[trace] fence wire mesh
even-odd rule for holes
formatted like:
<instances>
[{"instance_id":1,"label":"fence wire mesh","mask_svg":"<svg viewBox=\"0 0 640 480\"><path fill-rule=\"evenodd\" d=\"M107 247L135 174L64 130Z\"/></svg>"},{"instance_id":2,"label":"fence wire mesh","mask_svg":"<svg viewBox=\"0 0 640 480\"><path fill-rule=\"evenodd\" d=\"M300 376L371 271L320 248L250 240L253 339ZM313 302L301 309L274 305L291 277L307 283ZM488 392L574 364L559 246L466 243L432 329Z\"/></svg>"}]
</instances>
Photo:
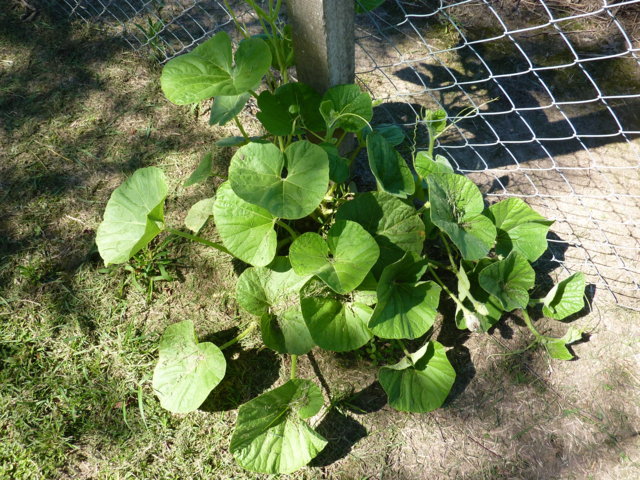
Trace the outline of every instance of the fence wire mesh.
<instances>
[{"instance_id":1,"label":"fence wire mesh","mask_svg":"<svg viewBox=\"0 0 640 480\"><path fill-rule=\"evenodd\" d=\"M625 307L640 309L640 39L640 0L609 2L602 0L387 0L382 7L357 18L356 72L358 81L377 98L385 100L377 112L375 121L400 124L426 146L425 133L419 121L424 108L444 108L457 125L436 143L439 152L480 185L491 201L510 196L522 198L544 215L556 221L551 231L549 253L539 261L539 271L547 273L560 266L567 272L583 271L595 287L599 300L612 300ZM53 4L65 13L120 29L132 49L149 51L162 61L182 53L233 22L223 3L213 0L61 0ZM243 2L235 0L231 6L249 16ZM470 116L461 116L469 108L475 109Z\"/></svg>"}]
</instances>

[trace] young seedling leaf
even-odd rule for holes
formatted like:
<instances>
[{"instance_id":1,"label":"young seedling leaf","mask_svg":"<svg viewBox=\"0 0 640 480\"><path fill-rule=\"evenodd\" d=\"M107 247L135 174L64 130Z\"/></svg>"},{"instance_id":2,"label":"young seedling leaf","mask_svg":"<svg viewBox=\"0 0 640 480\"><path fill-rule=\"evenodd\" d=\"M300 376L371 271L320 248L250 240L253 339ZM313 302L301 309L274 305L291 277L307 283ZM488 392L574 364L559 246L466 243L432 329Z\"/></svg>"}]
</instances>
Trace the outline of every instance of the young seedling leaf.
<instances>
[{"instance_id":1,"label":"young seedling leaf","mask_svg":"<svg viewBox=\"0 0 640 480\"><path fill-rule=\"evenodd\" d=\"M485 291L494 296L501 302L503 308L507 311L511 311L518 308L526 308L529 301L529 296L528 291L535 285L535 272L529 263L526 258L516 252L513 252L504 259L487 266L479 274L478 279L481 286Z\"/></svg>"},{"instance_id":2,"label":"young seedling leaf","mask_svg":"<svg viewBox=\"0 0 640 480\"><path fill-rule=\"evenodd\" d=\"M585 277L583 273L578 272L560 282L552 288L543 300L543 314L548 317L558 320L562 320L569 316L578 312L584 308Z\"/></svg>"},{"instance_id":3,"label":"young seedling leaf","mask_svg":"<svg viewBox=\"0 0 640 480\"><path fill-rule=\"evenodd\" d=\"M437 138L446 128L447 124L447 115L445 110L441 109L435 110L429 110L427 111L423 120L427 128L430 138L433 139Z\"/></svg>"},{"instance_id":4,"label":"young seedling leaf","mask_svg":"<svg viewBox=\"0 0 640 480\"><path fill-rule=\"evenodd\" d=\"M331 181L338 183L346 182L350 174L349 164L348 159L340 156L338 148L334 145L327 143L323 143L319 145L324 149L328 156L330 168L329 176Z\"/></svg>"},{"instance_id":5,"label":"young seedling leaf","mask_svg":"<svg viewBox=\"0 0 640 480\"><path fill-rule=\"evenodd\" d=\"M213 165L213 153L207 153L202 159L198 165L196 169L183 184L184 187L188 187L196 184L201 183L208 179L212 175Z\"/></svg>"},{"instance_id":6,"label":"young seedling leaf","mask_svg":"<svg viewBox=\"0 0 640 480\"><path fill-rule=\"evenodd\" d=\"M282 136L302 133L305 129L313 131L319 131L325 128L324 121L319 110L322 97L311 87L302 83L289 83L280 87L273 93L265 91L258 96L258 105L261 111L256 115L267 131L272 134Z\"/></svg>"},{"instance_id":7,"label":"young seedling leaf","mask_svg":"<svg viewBox=\"0 0 640 480\"><path fill-rule=\"evenodd\" d=\"M164 174L158 167L147 167L137 171L113 192L106 206L102 223L98 228L96 236L96 243L100 254L106 265L126 262L136 253L143 248L164 229L164 202L167 195L167 187Z\"/></svg>"},{"instance_id":8,"label":"young seedling leaf","mask_svg":"<svg viewBox=\"0 0 640 480\"><path fill-rule=\"evenodd\" d=\"M297 238L290 247L289 254L291 263L295 272L300 275L315 275L336 292L340 294L345 294L350 292L360 285L378 259L380 251L375 239L360 225L352 221L337 220L328 232L326 242L320 235L311 232L305 233Z\"/></svg>"},{"instance_id":9,"label":"young seedling leaf","mask_svg":"<svg viewBox=\"0 0 640 480\"><path fill-rule=\"evenodd\" d=\"M251 143L239 149L233 157L229 169L229 181L235 193L243 200L266 209L274 216L287 219L297 219L307 216L321 203L328 188L329 176L329 158L322 148L307 141L298 141L289 145L283 154L273 143L265 144Z\"/></svg>"},{"instance_id":10,"label":"young seedling leaf","mask_svg":"<svg viewBox=\"0 0 640 480\"><path fill-rule=\"evenodd\" d=\"M277 235L274 227L276 219L265 209L244 201L235 194L228 182L224 182L218 189L216 201L213 206L213 212L216 226L224 245L232 254L245 262L255 266L266 266L274 259L277 247Z\"/></svg>"},{"instance_id":11,"label":"young seedling leaf","mask_svg":"<svg viewBox=\"0 0 640 480\"><path fill-rule=\"evenodd\" d=\"M556 338L544 337L542 342L550 356L555 359L564 360L570 360L574 358L573 354L571 352L566 346L582 339L582 335L583 331L572 326L568 330L562 338Z\"/></svg>"},{"instance_id":12,"label":"young seedling leaf","mask_svg":"<svg viewBox=\"0 0 640 480\"><path fill-rule=\"evenodd\" d=\"M250 93L240 93L242 94L227 96L218 96L214 99L210 115L209 124L223 126L231 120L242 111L247 102L250 97Z\"/></svg>"},{"instance_id":13,"label":"young seedling leaf","mask_svg":"<svg viewBox=\"0 0 640 480\"><path fill-rule=\"evenodd\" d=\"M514 251L522 255L531 262L536 260L547 250L547 243L546 236L550 226L553 222L547 220L532 209L523 201L518 198L510 198L492 205L487 211L487 216L491 218L497 229L496 253L505 256Z\"/></svg>"},{"instance_id":14,"label":"young seedling leaf","mask_svg":"<svg viewBox=\"0 0 640 480\"><path fill-rule=\"evenodd\" d=\"M369 327L375 335L382 338L399 339L405 338L412 339L424 335L433 324L436 318L441 289L438 285L431 281L423 282L419 281L427 268L427 260L421 260L415 255L411 253L406 253L401 260L386 267L383 271L379 281L377 290L378 302L369 321Z\"/></svg>"},{"instance_id":15,"label":"young seedling leaf","mask_svg":"<svg viewBox=\"0 0 640 480\"><path fill-rule=\"evenodd\" d=\"M389 144L383 136L375 132L368 135L366 140L369 165L377 181L379 189L401 198L405 198L414 193L415 187L413 175L404 159Z\"/></svg>"},{"instance_id":16,"label":"young seedling leaf","mask_svg":"<svg viewBox=\"0 0 640 480\"><path fill-rule=\"evenodd\" d=\"M207 198L199 201L190 208L185 219L185 226L195 233L199 232L213 213L213 207L215 202L215 198Z\"/></svg>"},{"instance_id":17,"label":"young seedling leaf","mask_svg":"<svg viewBox=\"0 0 640 480\"><path fill-rule=\"evenodd\" d=\"M291 267L287 257L277 257L268 267L253 267L246 270L239 277L236 288L236 297L239 305L250 313L261 317L261 326L264 340L268 347L280 353L301 354L307 353L314 345L305 323L301 310L299 294L300 290L309 280L310 276L298 276Z\"/></svg>"},{"instance_id":18,"label":"young seedling leaf","mask_svg":"<svg viewBox=\"0 0 640 480\"><path fill-rule=\"evenodd\" d=\"M429 187L429 199L431 203L431 219L435 225L445 232L458 248L465 260L477 260L485 256L493 246L496 236L496 230L491 220L483 215L484 205L482 195L477 186L470 180L462 175L452 174L441 174L437 175L430 175L427 179Z\"/></svg>"},{"instance_id":19,"label":"young seedling leaf","mask_svg":"<svg viewBox=\"0 0 640 480\"><path fill-rule=\"evenodd\" d=\"M371 97L366 93L362 92L358 86L353 84L333 86L325 92L320 105L320 112L326 124L326 128L329 132L340 128L348 132L357 132L366 127L373 117L373 111Z\"/></svg>"},{"instance_id":20,"label":"young seedling leaf","mask_svg":"<svg viewBox=\"0 0 640 480\"><path fill-rule=\"evenodd\" d=\"M438 342L430 341L419 350L394 365L382 367L379 372L379 380L388 397L389 404L397 410L418 413L428 412L439 408L445 401L455 381L456 374L446 355L444 347Z\"/></svg>"},{"instance_id":21,"label":"young seedling leaf","mask_svg":"<svg viewBox=\"0 0 640 480\"><path fill-rule=\"evenodd\" d=\"M326 445L327 441L310 427L304 420L318 413L323 403L323 397L318 387L308 380L292 379L280 387L254 398L239 408L235 431L231 440L230 449L239 464L244 468L255 472L271 474L287 474L299 469L311 461Z\"/></svg>"},{"instance_id":22,"label":"young seedling leaf","mask_svg":"<svg viewBox=\"0 0 640 480\"><path fill-rule=\"evenodd\" d=\"M234 96L242 94L258 85L270 67L271 63L271 54L268 46L262 39L250 38L241 41L235 54L235 65L232 58L231 40L226 32L221 31L188 53L172 59L164 66L161 77L161 87L168 100L179 105L192 104L215 96Z\"/></svg>"},{"instance_id":23,"label":"young seedling leaf","mask_svg":"<svg viewBox=\"0 0 640 480\"><path fill-rule=\"evenodd\" d=\"M372 308L361 302L340 297L317 280L311 280L301 291L301 303L304 319L315 343L322 348L333 351L341 352L354 350L363 346L372 338L372 334L367 325L373 311Z\"/></svg>"},{"instance_id":24,"label":"young seedling leaf","mask_svg":"<svg viewBox=\"0 0 640 480\"><path fill-rule=\"evenodd\" d=\"M426 178L433 174L439 174L446 173L453 174L454 172L453 168L448 160L444 157L440 155L436 155L434 160L426 151L421 151L416 154L414 161L414 167L416 171L421 178Z\"/></svg>"},{"instance_id":25,"label":"young seedling leaf","mask_svg":"<svg viewBox=\"0 0 640 480\"><path fill-rule=\"evenodd\" d=\"M206 399L209 394L220 382L225 375L226 363L224 356L217 346L208 342L198 343L193 323L187 320L169 326L161 337L159 348L159 360L153 375L153 388L164 408L174 413L187 413L197 409Z\"/></svg>"},{"instance_id":26,"label":"young seedling leaf","mask_svg":"<svg viewBox=\"0 0 640 480\"><path fill-rule=\"evenodd\" d=\"M385 266L399 260L406 252L421 253L425 236L423 223L413 207L403 202L399 199L385 192L368 192L356 195L355 199L342 205L336 214L336 220L350 220L358 223L373 236L380 248L380 257L373 270L375 275L379 276Z\"/></svg>"}]
</instances>

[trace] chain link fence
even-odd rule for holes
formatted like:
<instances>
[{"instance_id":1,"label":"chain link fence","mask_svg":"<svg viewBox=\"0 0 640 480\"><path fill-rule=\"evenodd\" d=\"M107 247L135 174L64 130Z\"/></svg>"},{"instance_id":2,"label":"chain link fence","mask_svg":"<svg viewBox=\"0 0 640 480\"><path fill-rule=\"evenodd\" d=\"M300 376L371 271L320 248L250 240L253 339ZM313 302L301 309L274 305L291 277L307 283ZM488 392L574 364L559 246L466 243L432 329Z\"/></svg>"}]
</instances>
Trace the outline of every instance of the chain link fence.
<instances>
[{"instance_id":1,"label":"chain link fence","mask_svg":"<svg viewBox=\"0 0 640 480\"><path fill-rule=\"evenodd\" d=\"M604 0L387 0L380 8L357 18L356 72L358 82L384 103L377 109L375 121L399 124L425 146L425 133L419 121L425 108L444 108L457 125L437 143L438 151L479 184L491 201L510 196L521 197L541 213L556 221L551 231L549 253L539 261L539 271L566 276L565 272L583 271L595 287L599 300L611 300L627 308L640 309L640 76L640 0L612 2ZM233 26L223 2L212 0L60 0L50 4L63 13L118 29L133 49L149 52L162 62L189 49L220 29ZM248 22L252 19L242 1L231 3Z\"/></svg>"}]
</instances>

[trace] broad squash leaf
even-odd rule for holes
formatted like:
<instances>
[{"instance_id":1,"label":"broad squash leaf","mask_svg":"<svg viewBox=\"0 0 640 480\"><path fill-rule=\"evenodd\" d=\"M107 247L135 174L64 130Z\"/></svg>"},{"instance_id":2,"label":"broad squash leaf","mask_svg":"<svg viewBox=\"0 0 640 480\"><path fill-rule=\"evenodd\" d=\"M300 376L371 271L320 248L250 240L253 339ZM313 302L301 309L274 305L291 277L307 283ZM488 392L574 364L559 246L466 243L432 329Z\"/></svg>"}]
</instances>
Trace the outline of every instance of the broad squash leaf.
<instances>
[{"instance_id":1,"label":"broad squash leaf","mask_svg":"<svg viewBox=\"0 0 640 480\"><path fill-rule=\"evenodd\" d=\"M322 97L311 87L302 83L288 83L278 88L274 93L263 91L258 98L258 105L261 111L257 113L257 117L269 133L282 136L296 134L303 132L305 128L314 131L324 130L324 121L319 110Z\"/></svg>"},{"instance_id":2,"label":"broad squash leaf","mask_svg":"<svg viewBox=\"0 0 640 480\"><path fill-rule=\"evenodd\" d=\"M542 342L550 356L555 359L564 360L570 360L574 358L573 354L571 352L566 346L582 339L582 330L578 329L574 327L570 327L564 336L560 338L556 338L544 337Z\"/></svg>"},{"instance_id":3,"label":"broad squash leaf","mask_svg":"<svg viewBox=\"0 0 640 480\"><path fill-rule=\"evenodd\" d=\"M305 233L295 239L290 247L289 256L294 271L300 275L315 275L337 293L345 294L350 292L360 285L378 259L379 255L379 248L373 237L360 225L352 221L339 220L328 230L326 242L320 235L311 232Z\"/></svg>"},{"instance_id":4,"label":"broad squash leaf","mask_svg":"<svg viewBox=\"0 0 640 480\"><path fill-rule=\"evenodd\" d=\"M419 281L427 268L427 260L421 260L414 254L408 252L397 262L386 267L383 271L378 283L377 292L378 302L369 321L369 327L376 336L384 338L400 339L404 338L411 339L424 335L433 324L436 318L441 289L438 285L430 281Z\"/></svg>"},{"instance_id":5,"label":"broad squash leaf","mask_svg":"<svg viewBox=\"0 0 640 480\"><path fill-rule=\"evenodd\" d=\"M210 125L218 125L223 126L231 120L242 111L247 102L250 97L250 93L240 93L242 94L227 96L217 96L214 100L211 110L209 122Z\"/></svg>"},{"instance_id":6,"label":"broad squash leaf","mask_svg":"<svg viewBox=\"0 0 640 480\"><path fill-rule=\"evenodd\" d=\"M486 267L479 273L478 280L481 286L484 290L498 299L506 311L511 311L518 308L524 308L528 307L529 297L528 291L535 285L535 272L529 263L526 258L513 251L509 256Z\"/></svg>"},{"instance_id":7,"label":"broad squash leaf","mask_svg":"<svg viewBox=\"0 0 640 480\"><path fill-rule=\"evenodd\" d=\"M547 220L532 209L523 201L518 198L510 198L492 205L487 211L487 216L493 220L497 230L496 253L506 256L512 251L516 251L531 262L535 261L544 253L547 248L546 236L550 226L553 222Z\"/></svg>"},{"instance_id":8,"label":"broad squash leaf","mask_svg":"<svg viewBox=\"0 0 640 480\"><path fill-rule=\"evenodd\" d=\"M348 84L331 87L325 92L320 105L320 111L325 121L327 130L332 131L340 128L348 132L357 132L366 127L373 117L373 110L371 98L367 93L362 92L358 86L354 84Z\"/></svg>"},{"instance_id":9,"label":"broad squash leaf","mask_svg":"<svg viewBox=\"0 0 640 480\"><path fill-rule=\"evenodd\" d=\"M244 468L251 471L270 474L287 474L299 469L311 461L326 445L327 441L310 427L304 420L318 413L323 403L323 397L318 387L310 381L301 379L292 379L280 387L254 398L239 408L235 431L231 440L230 449L239 464Z\"/></svg>"},{"instance_id":10,"label":"broad squash leaf","mask_svg":"<svg viewBox=\"0 0 640 480\"><path fill-rule=\"evenodd\" d=\"M584 306L585 278L583 273L577 272L554 286L545 297L543 301L543 315L557 320L561 320L580 311Z\"/></svg>"},{"instance_id":11,"label":"broad squash leaf","mask_svg":"<svg viewBox=\"0 0 640 480\"><path fill-rule=\"evenodd\" d=\"M198 343L193 323L187 320L169 326L161 337L159 348L159 361L154 371L153 380L153 388L164 408L174 413L187 413L197 409L206 399L209 394L220 382L225 375L226 363L224 356L217 346L208 342Z\"/></svg>"},{"instance_id":12,"label":"broad squash leaf","mask_svg":"<svg viewBox=\"0 0 640 480\"><path fill-rule=\"evenodd\" d=\"M406 162L400 155L387 141L382 135L374 132L368 135L366 140L369 165L377 181L379 189L401 198L405 198L414 193L415 187L413 175Z\"/></svg>"},{"instance_id":13,"label":"broad squash leaf","mask_svg":"<svg viewBox=\"0 0 640 480\"><path fill-rule=\"evenodd\" d=\"M164 216L163 209L167 191L164 173L157 167L147 167L137 171L113 192L106 206L103 221L98 228L96 236L96 242L100 254L106 265L126 262L136 253L143 248L164 229Z\"/></svg>"},{"instance_id":14,"label":"broad squash leaf","mask_svg":"<svg viewBox=\"0 0 640 480\"><path fill-rule=\"evenodd\" d=\"M462 175L446 174L432 175L427 177L429 188L429 198L431 205L431 221L447 234L458 248L465 260L477 260L485 256L493 246L496 236L496 230L491 220L483 215L484 205L482 195L477 186L470 180Z\"/></svg>"},{"instance_id":15,"label":"broad squash leaf","mask_svg":"<svg viewBox=\"0 0 640 480\"><path fill-rule=\"evenodd\" d=\"M367 126L363 130L363 139L366 140L371 133L376 133L384 137L387 142L391 147L395 147L401 144L406 138L404 131L400 126L393 124L380 124L374 126L373 130Z\"/></svg>"},{"instance_id":16,"label":"broad squash leaf","mask_svg":"<svg viewBox=\"0 0 640 480\"><path fill-rule=\"evenodd\" d=\"M446 356L445 348L438 342L430 341L419 350L394 365L382 367L379 372L379 380L388 397L389 403L395 409L408 412L421 413L432 411L440 407L446 399L455 381L456 373Z\"/></svg>"},{"instance_id":17,"label":"broad squash leaf","mask_svg":"<svg viewBox=\"0 0 640 480\"><path fill-rule=\"evenodd\" d=\"M350 168L348 159L341 156L338 149L335 145L328 143L323 143L319 145L324 149L328 156L330 166L330 170L329 174L330 180L336 183L341 183L346 182L350 174Z\"/></svg>"},{"instance_id":18,"label":"broad squash leaf","mask_svg":"<svg viewBox=\"0 0 640 480\"><path fill-rule=\"evenodd\" d=\"M414 161L414 167L416 171L421 178L427 178L429 175L446 173L453 174L454 172L453 168L447 159L440 155L436 155L434 160L426 151L421 151L416 154Z\"/></svg>"},{"instance_id":19,"label":"broad squash leaf","mask_svg":"<svg viewBox=\"0 0 640 480\"><path fill-rule=\"evenodd\" d=\"M161 87L166 97L172 102L179 105L191 104L217 96L235 96L240 95L257 86L270 67L271 63L271 54L268 46L262 39L250 38L241 41L235 54L235 65L232 56L231 40L226 32L221 31L188 53L172 59L164 66L161 77Z\"/></svg>"},{"instance_id":20,"label":"broad squash leaf","mask_svg":"<svg viewBox=\"0 0 640 480\"><path fill-rule=\"evenodd\" d=\"M274 216L287 219L297 219L309 215L322 201L327 191L329 179L329 160L326 153L322 148L307 141L303 140L291 144L283 153L272 143L265 144L251 143L240 148L233 157L229 169L229 180L232 188L239 197L248 202L266 209Z\"/></svg>"},{"instance_id":21,"label":"broad squash leaf","mask_svg":"<svg viewBox=\"0 0 640 480\"><path fill-rule=\"evenodd\" d=\"M245 262L255 266L266 266L274 259L277 247L277 235L274 227L276 219L264 208L246 202L235 194L228 182L224 182L218 189L216 202L213 207L213 212L218 232L225 246L232 254Z\"/></svg>"}]
</instances>

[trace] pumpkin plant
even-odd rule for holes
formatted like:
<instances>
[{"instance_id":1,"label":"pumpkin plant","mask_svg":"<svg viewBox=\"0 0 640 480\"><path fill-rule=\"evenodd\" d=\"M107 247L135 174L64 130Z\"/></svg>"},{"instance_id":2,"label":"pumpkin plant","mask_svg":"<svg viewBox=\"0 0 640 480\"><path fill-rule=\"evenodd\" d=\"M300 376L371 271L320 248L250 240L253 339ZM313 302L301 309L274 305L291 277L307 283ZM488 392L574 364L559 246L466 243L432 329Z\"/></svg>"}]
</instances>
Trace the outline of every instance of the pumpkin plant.
<instances>
[{"instance_id":1,"label":"pumpkin plant","mask_svg":"<svg viewBox=\"0 0 640 480\"><path fill-rule=\"evenodd\" d=\"M317 347L338 353L361 348L375 337L395 342L405 354L399 362L379 368L379 380L392 407L405 412L429 412L443 405L457 377L443 346L431 337L442 297L454 303L456 327L485 333L508 312L518 311L535 337L554 359L572 359L567 345L581 338L581 332L572 328L561 339L544 336L535 329L528 311L540 303L545 316L559 320L582 310L585 282L581 272L566 278L539 299L529 295L536 286L532 264L546 251L549 222L517 197L486 206L482 193L470 179L456 173L445 157L434 153L435 142L451 125L444 110L428 111L421 120L430 135L427 147L417 153L415 144L408 162L396 148L409 140L397 126L372 125L373 106L371 97L354 84L333 86L322 94L305 84L288 80L293 59L289 29L279 22L279 1L265 9L249 0L265 30L262 35L250 36L236 18L242 38L234 52L230 36L221 31L192 51L166 63L160 81L165 96L176 105L188 105L213 98L210 124L236 123L240 135L217 142L238 147L230 163L227 180L218 187L216 195L193 204L186 218L187 231L165 224L164 205L168 190L164 173L157 167L141 168L112 193L97 233L97 244L105 264L125 263L161 232L182 236L229 254L250 265L237 279L236 301L248 314L245 331L223 346L197 340L193 323L188 319L169 326L162 336L152 385L163 407L178 414L196 410L226 374L225 349L258 328L266 347L291 358L290 381L241 405L229 449L242 467L255 472L288 473L305 466L327 443L309 421L323 409L324 398L313 380L297 378L297 358ZM355 158L364 154L376 182L376 191L359 191L351 180ZM258 102L257 118L265 131L258 137L249 137L238 116L251 96ZM208 180L213 158L208 154L186 182L187 186ZM213 218L221 244L197 235L209 218Z\"/></svg>"}]
</instances>

